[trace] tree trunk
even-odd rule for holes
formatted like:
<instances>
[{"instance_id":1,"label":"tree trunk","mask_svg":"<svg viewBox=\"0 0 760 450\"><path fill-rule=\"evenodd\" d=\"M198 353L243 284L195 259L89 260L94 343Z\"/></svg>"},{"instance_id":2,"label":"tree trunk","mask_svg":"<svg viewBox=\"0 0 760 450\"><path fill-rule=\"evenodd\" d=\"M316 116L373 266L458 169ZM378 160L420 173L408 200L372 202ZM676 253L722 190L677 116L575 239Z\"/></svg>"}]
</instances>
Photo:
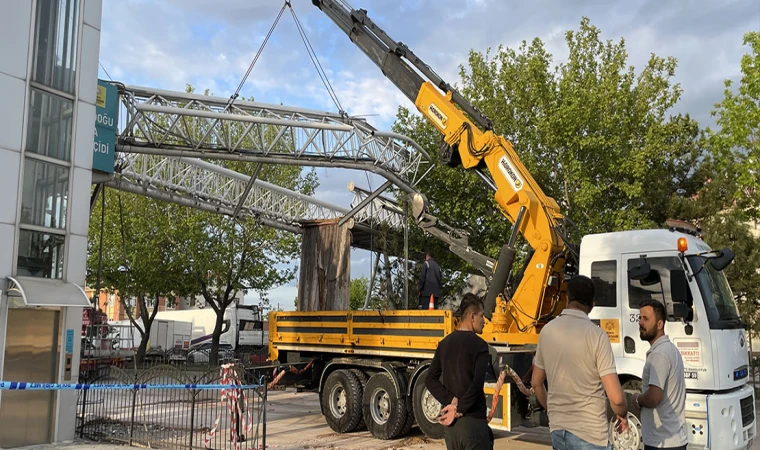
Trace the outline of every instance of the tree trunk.
<instances>
[{"instance_id":1,"label":"tree trunk","mask_svg":"<svg viewBox=\"0 0 760 450\"><path fill-rule=\"evenodd\" d=\"M147 349L148 342L150 337L150 330L152 323L148 321L147 326L144 321L144 332L141 337L141 339L136 356L135 355L136 363L139 365L143 364L145 357Z\"/></svg>"},{"instance_id":2,"label":"tree trunk","mask_svg":"<svg viewBox=\"0 0 760 450\"><path fill-rule=\"evenodd\" d=\"M226 308L220 305L220 307L217 313L215 326L214 331L212 335L212 343L209 356L209 363L212 367L218 365L219 361L219 348L220 338L224 325L224 316Z\"/></svg>"},{"instance_id":3,"label":"tree trunk","mask_svg":"<svg viewBox=\"0 0 760 450\"><path fill-rule=\"evenodd\" d=\"M350 301L350 234L347 226L338 227L337 219L315 221L304 223L304 233L302 237L302 246L300 276L298 289L297 306L298 311L315 311L348 310Z\"/></svg>"},{"instance_id":4,"label":"tree trunk","mask_svg":"<svg viewBox=\"0 0 760 450\"><path fill-rule=\"evenodd\" d=\"M144 295L138 295L137 298L140 309L139 314L139 318L142 319L144 334L142 335L140 345L139 344L137 355L135 356L137 364L142 364L146 355L147 347L150 337L150 331L154 320L158 311L159 305L160 294L156 293L155 295L151 296L154 303L153 306L153 310L150 314L148 313L147 302Z\"/></svg>"}]
</instances>

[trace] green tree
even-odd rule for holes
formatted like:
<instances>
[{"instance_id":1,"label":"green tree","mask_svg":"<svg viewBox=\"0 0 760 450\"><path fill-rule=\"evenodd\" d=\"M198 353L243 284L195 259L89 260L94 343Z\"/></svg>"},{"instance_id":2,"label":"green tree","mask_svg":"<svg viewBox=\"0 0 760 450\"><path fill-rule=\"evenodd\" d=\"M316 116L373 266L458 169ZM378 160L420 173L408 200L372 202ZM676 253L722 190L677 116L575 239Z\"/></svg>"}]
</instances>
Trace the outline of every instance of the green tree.
<instances>
[{"instance_id":1,"label":"green tree","mask_svg":"<svg viewBox=\"0 0 760 450\"><path fill-rule=\"evenodd\" d=\"M467 67L460 67L461 93L493 120L495 131L512 141L523 162L545 192L558 201L563 212L577 224L581 234L658 226L702 185L706 175L700 168L708 151L705 138L696 121L687 116L667 117L667 111L680 99L681 87L672 82L676 67L675 59L653 55L639 72L629 65L624 39L615 42L600 40L600 30L584 17L578 30L567 32L568 61L555 66L541 39L523 43L516 49L498 47L494 53L471 51ZM492 194L472 172L437 165L418 187L430 199L432 212L454 227L469 230L471 247L494 257L509 235L511 225L497 210ZM440 135L421 117L400 108L393 130L416 139L428 152L437 157ZM472 271L440 245L434 245L421 233L412 231L410 240L417 255L430 246L439 253L441 266L460 273Z\"/></svg>"},{"instance_id":2,"label":"green tree","mask_svg":"<svg viewBox=\"0 0 760 450\"><path fill-rule=\"evenodd\" d=\"M259 225L255 217L241 216L237 219L133 196L125 197L125 229L133 230L124 239L129 265L129 283L121 292L137 295L138 302L145 302L144 297L158 299L158 292L174 292L183 295L201 295L217 315L209 362L217 364L219 342L224 323L224 314L240 292L257 291L266 304L266 292L292 279L295 271L282 267L299 256L300 236ZM313 194L317 185L315 172L304 170L300 167L263 164L258 172L259 179L309 195ZM254 148L272 142L279 133L269 125L233 123L226 127L224 134L244 148ZM122 255L122 241L113 237L104 242L104 255L103 274L111 283L119 283L119 266L124 264ZM183 121L184 131L198 141L209 133L209 120L187 116ZM256 164L233 161L213 162L240 173L255 173ZM285 133L276 145L266 145L267 151L274 153L285 151L292 142L292 134ZM98 235L92 230L95 222L91 220L89 269L97 267L93 249ZM168 128L171 120L165 113L151 113L151 120ZM108 236L119 232L118 221L109 215L106 226ZM181 145L179 137L167 139L166 144ZM148 323L141 350L145 348L150 327ZM143 314L151 323L157 310L156 304L151 315ZM253 130L245 139L238 139L246 129ZM141 312L149 308L140 303ZM188 85L186 92L193 92L193 87Z\"/></svg>"},{"instance_id":3,"label":"green tree","mask_svg":"<svg viewBox=\"0 0 760 450\"><path fill-rule=\"evenodd\" d=\"M100 249L101 223L101 212L105 213L102 240L103 246L101 272L101 285L111 291L118 290L119 300L124 306L130 321L140 334L141 339L135 359L140 364L144 359L152 325L159 308L159 298L188 295L194 291L195 283L184 270L184 260L177 254L174 242L184 237L168 233L173 216L179 207L139 196L106 189L106 199L105 212L100 201L96 204L89 226L87 269L87 282L91 287L97 284ZM139 314L134 310L137 306Z\"/></svg>"},{"instance_id":4,"label":"green tree","mask_svg":"<svg viewBox=\"0 0 760 450\"><path fill-rule=\"evenodd\" d=\"M197 290L204 299L206 304L216 312L216 319L209 359L211 364L217 364L219 342L224 326L224 313L233 304L239 292L257 291L261 294L293 279L294 273L293 269L282 269L277 266L286 263L297 257L299 244L297 236L257 224L253 218L247 217L236 220L226 216L185 209L170 226L174 235L181 237L173 243L184 260L186 269L193 277Z\"/></svg>"},{"instance_id":5,"label":"green tree","mask_svg":"<svg viewBox=\"0 0 760 450\"><path fill-rule=\"evenodd\" d=\"M760 331L760 321L757 312L760 305L760 255L760 239L752 235L746 222L742 221L740 216L729 211L723 214L717 214L705 220L703 224L705 231L704 240L714 249L720 249L728 247L735 253L735 261L725 269L725 274L730 284L742 318L752 332L757 335Z\"/></svg>"},{"instance_id":6,"label":"green tree","mask_svg":"<svg viewBox=\"0 0 760 450\"><path fill-rule=\"evenodd\" d=\"M704 240L715 249L730 247L736 254L735 262L725 269L725 273L732 288L743 319L754 333L760 333L760 323L757 312L760 301L760 239L751 233L749 226L750 220L757 220L759 204L757 178L760 150L760 33L754 32L745 34L744 43L750 45L750 52L741 58L742 80L737 93L733 93L731 80L725 81L724 100L716 105L712 113L717 119L718 130L708 130L710 154L703 164L702 169L708 179L699 189L698 195L681 204L682 216L700 225L704 231Z\"/></svg>"},{"instance_id":7,"label":"green tree","mask_svg":"<svg viewBox=\"0 0 760 450\"><path fill-rule=\"evenodd\" d=\"M228 217L192 210L185 210L172 224L177 235L183 238L174 242L185 259L185 265L196 281L197 291L216 314L216 319L209 359L212 365L218 362L218 347L224 324L224 312L233 304L239 292L257 291L267 307L266 292L293 279L295 271L284 266L299 256L300 237L291 233L259 225L253 217L240 217L235 220ZM293 141L292 130L280 136L277 129L267 125L232 122L225 125L224 134L241 148L254 148L265 147L269 153L287 152ZM257 178L311 196L318 185L315 170L305 170L298 166L262 164ZM208 135L209 123L205 118L185 117L184 124L188 133L198 140ZM233 161L214 161L214 163L241 173L251 174L257 172L257 164ZM152 120L165 125L170 122L167 116L157 112ZM195 89L187 84L186 92L191 93ZM209 90L205 90L203 95L210 95ZM276 145L271 144L279 137Z\"/></svg>"},{"instance_id":8,"label":"green tree","mask_svg":"<svg viewBox=\"0 0 760 450\"><path fill-rule=\"evenodd\" d=\"M745 33L743 44L750 46L750 51L741 58L742 77L738 89L734 93L732 80L725 80L724 100L716 105L712 112L720 129L710 136L720 153L720 161L725 169L736 170L734 175L737 181L736 190L730 194L739 208L757 218L760 211L760 153L760 31Z\"/></svg>"},{"instance_id":9,"label":"green tree","mask_svg":"<svg viewBox=\"0 0 760 450\"><path fill-rule=\"evenodd\" d=\"M350 284L350 309L355 310L363 308L367 295L369 284L369 279L366 277L361 277L359 278L351 279Z\"/></svg>"}]
</instances>

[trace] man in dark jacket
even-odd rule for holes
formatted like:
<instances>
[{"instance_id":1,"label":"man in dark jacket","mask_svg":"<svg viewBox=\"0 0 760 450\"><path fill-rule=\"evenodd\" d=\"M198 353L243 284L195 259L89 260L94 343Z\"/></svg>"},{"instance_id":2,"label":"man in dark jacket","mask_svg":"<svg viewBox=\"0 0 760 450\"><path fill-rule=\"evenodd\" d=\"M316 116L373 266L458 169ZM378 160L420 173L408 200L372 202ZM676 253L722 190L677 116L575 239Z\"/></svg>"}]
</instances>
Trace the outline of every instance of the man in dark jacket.
<instances>
[{"instance_id":1,"label":"man in dark jacket","mask_svg":"<svg viewBox=\"0 0 760 450\"><path fill-rule=\"evenodd\" d=\"M439 308L438 299L442 283L441 280L441 271L439 266L433 258L431 252L427 252L425 260L422 265L419 282L419 294L418 309L428 309L431 294L434 298L435 309Z\"/></svg>"},{"instance_id":2,"label":"man in dark jacket","mask_svg":"<svg viewBox=\"0 0 760 450\"><path fill-rule=\"evenodd\" d=\"M444 407L441 411L438 422L444 425L444 437L447 450L493 450L493 434L487 422L487 406L484 391L485 378L488 373L494 375L488 344L478 335L482 334L484 325L484 313L482 301L473 294L468 293L463 296L459 309L461 319L458 329L440 341L425 379L425 385L429 391Z\"/></svg>"}]
</instances>

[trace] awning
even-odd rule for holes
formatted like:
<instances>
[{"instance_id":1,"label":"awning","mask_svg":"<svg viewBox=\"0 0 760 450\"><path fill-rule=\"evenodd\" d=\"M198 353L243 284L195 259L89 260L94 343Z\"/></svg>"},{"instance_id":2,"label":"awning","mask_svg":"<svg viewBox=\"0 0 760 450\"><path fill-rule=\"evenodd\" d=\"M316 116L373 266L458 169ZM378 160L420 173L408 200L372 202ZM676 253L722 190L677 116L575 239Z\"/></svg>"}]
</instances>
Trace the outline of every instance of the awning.
<instances>
[{"instance_id":1,"label":"awning","mask_svg":"<svg viewBox=\"0 0 760 450\"><path fill-rule=\"evenodd\" d=\"M81 287L73 283L67 283L60 280L55 280L27 277L7 277L9 282L8 289L8 297L22 297L26 306L47 306L70 307L90 307L91 303Z\"/></svg>"}]
</instances>

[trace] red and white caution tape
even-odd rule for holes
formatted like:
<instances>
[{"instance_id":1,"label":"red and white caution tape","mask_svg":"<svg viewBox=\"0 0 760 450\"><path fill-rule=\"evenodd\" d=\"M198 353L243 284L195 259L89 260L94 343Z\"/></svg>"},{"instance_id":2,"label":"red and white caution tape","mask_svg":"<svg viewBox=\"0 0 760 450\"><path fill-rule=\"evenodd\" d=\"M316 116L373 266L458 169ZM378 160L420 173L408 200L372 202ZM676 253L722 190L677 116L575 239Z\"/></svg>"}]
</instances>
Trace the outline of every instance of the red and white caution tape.
<instances>
[{"instance_id":1,"label":"red and white caution tape","mask_svg":"<svg viewBox=\"0 0 760 450\"><path fill-rule=\"evenodd\" d=\"M233 370L234 364L224 364L221 369L221 373L222 377L221 384L227 386L231 386L231 388L225 388L221 390L220 403L227 406L228 413L230 414L230 430L232 443L234 450L242 450L238 437L238 421L243 420L241 432L245 435L249 437L253 426L253 419L248 406L247 399L241 388L241 383ZM210 441L216 434L221 419L222 409L220 409L219 413L210 432L204 437L204 445L208 450ZM247 445L244 450L249 450L252 448ZM243 406L241 411L241 397L242 395Z\"/></svg>"}]
</instances>

